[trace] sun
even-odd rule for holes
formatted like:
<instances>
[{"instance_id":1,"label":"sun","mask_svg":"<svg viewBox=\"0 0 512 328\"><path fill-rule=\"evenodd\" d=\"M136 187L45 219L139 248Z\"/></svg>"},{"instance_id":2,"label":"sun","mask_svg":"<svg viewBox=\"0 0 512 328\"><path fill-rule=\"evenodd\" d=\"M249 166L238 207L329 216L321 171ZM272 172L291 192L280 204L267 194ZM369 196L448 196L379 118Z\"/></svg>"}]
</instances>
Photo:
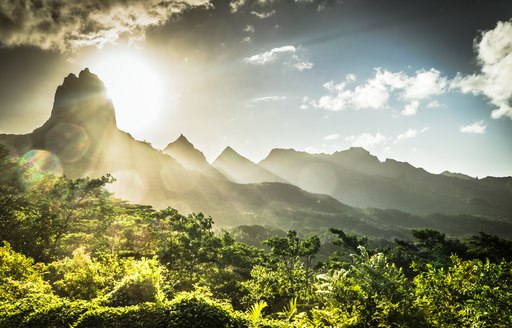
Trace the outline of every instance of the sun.
<instances>
[{"instance_id":1,"label":"sun","mask_svg":"<svg viewBox=\"0 0 512 328\"><path fill-rule=\"evenodd\" d=\"M165 80L162 76L155 62L151 60L141 52L135 51L112 52L106 55L102 55L96 58L90 65L91 71L98 75L105 85L107 92L115 107L117 123L118 127L128 132L140 135L146 130L152 127L158 120L165 104Z\"/></svg>"}]
</instances>

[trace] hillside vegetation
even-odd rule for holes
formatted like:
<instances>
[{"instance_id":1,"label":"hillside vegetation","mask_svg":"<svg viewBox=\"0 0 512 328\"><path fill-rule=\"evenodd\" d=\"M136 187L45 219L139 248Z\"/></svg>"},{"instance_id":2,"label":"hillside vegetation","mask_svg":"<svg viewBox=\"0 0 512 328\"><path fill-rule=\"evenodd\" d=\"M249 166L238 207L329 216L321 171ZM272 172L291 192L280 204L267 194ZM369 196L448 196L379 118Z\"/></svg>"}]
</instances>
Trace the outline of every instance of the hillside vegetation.
<instances>
[{"instance_id":1,"label":"hillside vegetation","mask_svg":"<svg viewBox=\"0 0 512 328\"><path fill-rule=\"evenodd\" d=\"M21 162L11 156L4 148L0 148L0 239L4 241L0 249L0 327L508 327L512 325L512 268L511 241L483 233L464 239L454 239L433 230L412 230L412 240L396 240L385 247L376 247L374 242L362 236L350 235L339 229L331 229L321 236L313 235L303 236L292 230L283 235L268 236L258 248L235 240L231 233L214 231L213 219L200 213L185 216L170 208L156 210L149 206L130 204L114 198L104 187L114 180L108 175L96 179L84 178L74 180L42 172L27 162Z\"/></svg>"}]
</instances>

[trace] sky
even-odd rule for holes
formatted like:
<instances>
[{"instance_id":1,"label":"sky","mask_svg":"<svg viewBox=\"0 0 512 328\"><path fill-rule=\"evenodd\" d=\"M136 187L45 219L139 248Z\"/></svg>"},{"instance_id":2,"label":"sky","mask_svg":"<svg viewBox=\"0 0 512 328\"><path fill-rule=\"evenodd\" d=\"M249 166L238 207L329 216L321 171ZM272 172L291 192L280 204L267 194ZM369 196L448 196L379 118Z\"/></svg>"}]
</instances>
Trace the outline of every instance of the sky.
<instances>
[{"instance_id":1,"label":"sky","mask_svg":"<svg viewBox=\"0 0 512 328\"><path fill-rule=\"evenodd\" d=\"M393 158L437 174L446 170L476 176L512 176L512 0L435 0L427 1L393 0L181 0L136 0L82 1L0 0L0 133L29 133L49 118L56 88L69 73L77 74L87 66L103 80L115 106L118 126L138 140L146 140L159 150L183 134L212 162L227 145L255 162L262 160L273 148L288 148L315 153L330 153L356 146L365 148L382 160Z\"/></svg>"}]
</instances>

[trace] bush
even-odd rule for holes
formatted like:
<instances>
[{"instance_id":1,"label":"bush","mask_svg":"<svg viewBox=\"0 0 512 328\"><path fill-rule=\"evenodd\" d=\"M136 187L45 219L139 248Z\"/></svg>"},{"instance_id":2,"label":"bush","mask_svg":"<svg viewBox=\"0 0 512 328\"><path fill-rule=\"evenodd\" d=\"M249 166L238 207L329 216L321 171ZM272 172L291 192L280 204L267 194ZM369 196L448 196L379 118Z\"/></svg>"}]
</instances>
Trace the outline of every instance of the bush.
<instances>
[{"instance_id":1,"label":"bush","mask_svg":"<svg viewBox=\"0 0 512 328\"><path fill-rule=\"evenodd\" d=\"M148 303L125 307L103 307L86 313L74 327L79 328L116 327L132 328L130 327L153 327L157 328L161 327L172 328L176 327L201 328L205 327L214 328L247 327L243 319L227 305L213 301L206 297L198 293L181 293L172 301L158 304L154 303Z\"/></svg>"},{"instance_id":2,"label":"bush","mask_svg":"<svg viewBox=\"0 0 512 328\"><path fill-rule=\"evenodd\" d=\"M113 291L106 296L106 305L113 306L125 306L134 305L146 302L158 302L163 301L163 294L160 287L162 278L161 272L162 268L156 259L143 259L139 261L133 260L126 264L127 268L127 276L115 287Z\"/></svg>"}]
</instances>

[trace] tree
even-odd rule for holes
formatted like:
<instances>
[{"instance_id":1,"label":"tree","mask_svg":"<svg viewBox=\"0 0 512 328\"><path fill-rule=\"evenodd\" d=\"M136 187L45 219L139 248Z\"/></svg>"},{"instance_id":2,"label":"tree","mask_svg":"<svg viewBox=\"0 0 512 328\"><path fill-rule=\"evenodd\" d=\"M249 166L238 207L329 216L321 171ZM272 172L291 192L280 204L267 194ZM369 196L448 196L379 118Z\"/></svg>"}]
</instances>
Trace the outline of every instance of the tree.
<instances>
[{"instance_id":1,"label":"tree","mask_svg":"<svg viewBox=\"0 0 512 328\"><path fill-rule=\"evenodd\" d=\"M456 256L452 256L453 265L448 268L437 268L430 264L427 265L427 270L414 278L415 290L419 305L426 314L429 323L435 326L442 327L512 327L512 264L508 262L494 263L478 260L462 261Z\"/></svg>"},{"instance_id":2,"label":"tree","mask_svg":"<svg viewBox=\"0 0 512 328\"><path fill-rule=\"evenodd\" d=\"M319 276L318 287L318 293L325 306L323 311L312 311L327 325L341 324L348 327L422 327L427 326L420 310L415 304L413 285L407 279L400 268L388 262L384 254L378 253L370 256L364 247L360 247L358 254L353 254L353 263L348 267Z\"/></svg>"}]
</instances>

